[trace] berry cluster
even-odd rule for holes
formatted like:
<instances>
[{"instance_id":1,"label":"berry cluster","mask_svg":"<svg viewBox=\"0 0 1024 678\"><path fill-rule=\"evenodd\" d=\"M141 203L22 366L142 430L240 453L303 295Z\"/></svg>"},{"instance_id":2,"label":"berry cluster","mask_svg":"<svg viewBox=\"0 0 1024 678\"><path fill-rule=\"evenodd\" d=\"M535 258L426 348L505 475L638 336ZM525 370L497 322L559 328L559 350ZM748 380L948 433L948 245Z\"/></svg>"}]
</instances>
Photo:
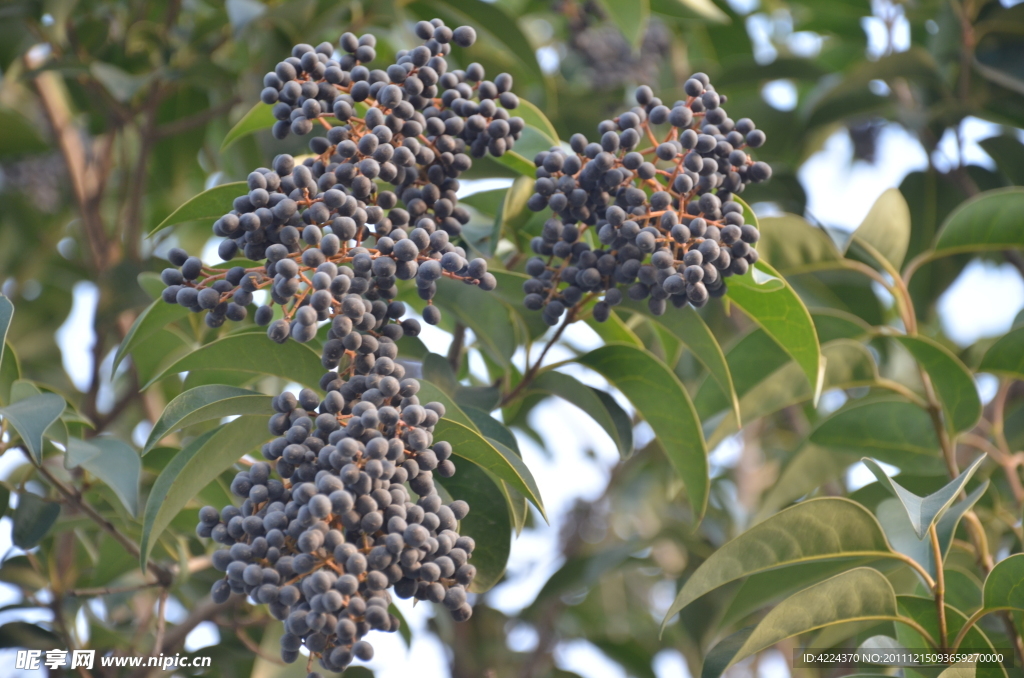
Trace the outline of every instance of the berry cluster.
<instances>
[{"instance_id":1,"label":"berry cluster","mask_svg":"<svg viewBox=\"0 0 1024 678\"><path fill-rule=\"evenodd\" d=\"M321 343L323 400L311 389L276 396L269 428L277 438L262 448L265 459L236 476L231 490L243 500L241 507L203 508L197 533L227 547L213 553L213 565L228 575L214 584L212 598L222 602L233 592L246 594L286 622L281 657L294 662L302 645L328 670L341 671L355 658L370 659L373 649L363 638L371 630L396 631L400 622L388 612L390 593L444 604L458 622L473 614L465 593L476 572L469 560L475 543L456 530L470 508L462 500L443 505L433 478L454 475L451 444L433 440L432 430L444 411L443 404L418 402L419 381L406 377L395 342L422 329L397 300L396 280L415 280L420 297L428 302L422 318L435 325L441 314L432 303L440 277L449 277L491 291L497 284L483 259L468 260L466 251L450 241L470 217L457 203L458 176L472 165L471 156L502 155L518 138L524 123L506 112L517 105L508 74L487 82L479 64L448 73L445 57L452 43L468 47L476 37L471 27L451 29L436 20L417 24L416 32L425 44L405 52L384 72L362 66L375 57L373 36L343 35L339 44L346 55L334 61L332 47L300 45L265 78L264 102L275 104L275 135L306 134L318 120L328 132L309 141L313 155L300 161L286 154L248 175L248 189L213 226L222 260L230 261L240 252L259 266L211 267L176 247L167 254L174 267L163 270L164 300L205 315L210 328L245 319L258 291L268 293L253 318L273 340ZM380 190L378 182L389 182L395 190Z\"/></svg>"},{"instance_id":2,"label":"berry cluster","mask_svg":"<svg viewBox=\"0 0 1024 678\"><path fill-rule=\"evenodd\" d=\"M465 621L473 614L465 593L476 573L469 560L475 545L472 538L458 535L458 523L470 510L463 500L444 505L434 486L433 473L449 478L455 471L450 443L433 441L431 431L445 411L441 403L418 404L419 381L405 377L393 341L363 336L374 348L358 355L375 359L370 370L356 369L357 375L344 382L334 371L325 375L327 395L323 400L311 389L276 396L269 428L277 437L261 449L269 463L259 462L236 475L230 489L243 500L241 507L202 508L197 533L227 547L213 553L213 566L228 575L214 584L211 597L221 603L234 591L267 605L272 615L287 625L281 643L283 660L293 662L303 644L327 671L341 671L355 659L369 660L374 648L362 638L371 630L395 632L400 621L388 611L391 586L397 596L442 603L456 621ZM412 502L406 483L419 500ZM270 478L274 469L282 480Z\"/></svg>"},{"instance_id":3,"label":"berry cluster","mask_svg":"<svg viewBox=\"0 0 1024 678\"><path fill-rule=\"evenodd\" d=\"M544 320L554 326L567 309L576 309L592 297L603 296L592 311L597 321L607 320L611 308L622 301L621 285L632 300L648 299L648 308L656 315L664 314L668 301L678 308L689 303L698 308L726 291L725 277L745 274L759 256L753 246L759 235L755 226L745 223L741 204L731 199L749 183L767 180L772 172L765 162L754 162L743 149L762 146L766 137L749 119L731 120L722 106L726 99L714 90L705 74L699 72L685 83L687 99L666 107L645 85L636 90L637 107L599 125L600 142L590 142L580 133L569 140L574 155L557 148L537 154L535 192L527 202L530 209L538 212L550 208L553 214L531 245L536 255L525 266L532 278L524 283L525 305L532 310L544 309ZM591 228L601 246L594 250L582 235ZM669 128L663 141L658 141L652 128L662 126Z\"/></svg>"}]
</instances>

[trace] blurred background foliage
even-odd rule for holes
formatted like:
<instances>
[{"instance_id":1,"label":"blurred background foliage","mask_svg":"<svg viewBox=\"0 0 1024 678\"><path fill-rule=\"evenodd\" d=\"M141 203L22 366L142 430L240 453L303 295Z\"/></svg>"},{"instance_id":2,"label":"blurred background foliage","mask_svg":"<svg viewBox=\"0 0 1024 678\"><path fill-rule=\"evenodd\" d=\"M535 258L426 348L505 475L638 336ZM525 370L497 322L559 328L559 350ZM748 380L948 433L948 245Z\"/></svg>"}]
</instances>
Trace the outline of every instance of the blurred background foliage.
<instances>
[{"instance_id":1,"label":"blurred background foliage","mask_svg":"<svg viewBox=\"0 0 1024 678\"><path fill-rule=\"evenodd\" d=\"M797 171L836 134L849 134L856 162L875 163L884 131L898 126L920 145L929 162L899 185L912 219L907 262L927 248L954 207L982 191L1024 183L1024 6L985 0L584 0L374 0L229 0L225 3L196 0L8 0L0 5L0 283L17 308L7 341L23 376L60 392L94 427L80 432L140 440L168 401L190 385L237 380L231 373L196 374L138 393L165 360L213 337L200 323L181 322L152 336L145 352L112 371L113 353L154 291L138 283L166 265L159 255L175 244L200 252L209 236L209 221L146 237L170 212L203 189L241 179L280 152L299 152L294 139L277 142L264 130L221 148L226 134L258 98L262 77L297 42L336 41L342 30L377 34L378 52L387 55L410 43L412 22L435 16L476 26L482 37L470 50L455 49L455 60L513 74L518 95L541 107L563 140L630 105L633 88L648 83L665 102L684 97L681 85L692 72L706 71L735 117L751 117L770 139L756 156L773 164L774 178L742 195L760 216L796 213L821 229ZM724 541L806 493L845 494L849 460L793 459L821 413L805 399L749 424L730 442L734 457L713 470L709 513L696 533L680 484L654 441L611 467L605 491L555 517L560 552L546 559L562 563L520 613L507 613L480 597L471 623L453 626L439 617L428 627L447 648L451 675L461 678L577 675L558 667L561 647L583 638L629 676L700 675L703 657L722 631L747 625L772 598L732 586L700 599L658 635L661 619L683 579ZM90 646L148 653L154 628L154 590L110 594L99 607L67 592L141 581L135 559L84 517L65 511L38 551L8 555L0 579L19 590L0 630L0 647L68 647L85 618ZM214 577L191 530L199 504L228 502L223 482L211 484L173 523L155 554L178 569L173 595L185 611L163 638L165 650L178 651L190 631L209 619L221 625L220 644L201 651L214 656L215 676L274 675L282 669L255 655L270 617L250 607L218 608L205 598ZM796 271L786 276L816 316L875 326L898 321L890 300L848 271ZM910 288L922 332L952 347L973 368L992 340L959 349L944 338L936 303L974 255L962 254L923 264ZM1021 550L1020 499L1004 477L979 506L994 552ZM701 406L702 368L670 337L642 321L630 327L647 348L672 365ZM711 303L702 315L724 347L759 340L744 317ZM984 166L948 157L948 148L963 150L965 121L979 119L1003 127L980 144L995 162ZM135 536L140 529L103 484L83 482L83 496ZM558 441L534 429L529 412L548 401L538 393L505 413L505 422L560 453ZM1024 395L1016 385L1006 388L1006 436L1013 451L1024 445ZM502 370L457 326L444 328L462 334L454 350L464 383L482 385L489 375L470 371L458 351L482 355L492 378ZM883 375L905 376L909 364L891 344L877 337L868 343ZM78 296L95 299L90 331L56 339ZM144 493L173 452L167 448L144 458ZM481 160L466 178L515 177L509 169ZM32 468L9 466L8 488L34 483ZM983 255L1024 271L1019 251ZM941 464L915 476L921 489L935 487ZM856 495L871 506L882 499L874 482ZM733 670L757 674L757 659ZM797 479L778 491L779 473ZM665 651L681 653L678 665L666 659ZM482 218L495 211L478 200ZM758 356L771 364L771 345ZM526 530L542 527L531 515Z\"/></svg>"}]
</instances>

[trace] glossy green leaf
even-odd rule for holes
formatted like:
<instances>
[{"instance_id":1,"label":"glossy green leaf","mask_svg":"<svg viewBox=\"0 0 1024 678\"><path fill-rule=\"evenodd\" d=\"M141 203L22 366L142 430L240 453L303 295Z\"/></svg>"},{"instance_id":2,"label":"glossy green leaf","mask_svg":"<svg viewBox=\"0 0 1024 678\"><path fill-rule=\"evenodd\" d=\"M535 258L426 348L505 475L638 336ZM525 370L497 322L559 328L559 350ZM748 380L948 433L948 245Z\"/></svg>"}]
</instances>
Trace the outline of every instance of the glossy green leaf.
<instances>
[{"instance_id":1,"label":"glossy green leaf","mask_svg":"<svg viewBox=\"0 0 1024 678\"><path fill-rule=\"evenodd\" d=\"M525 177L535 177L536 166L529 160L514 150L509 150L498 157L492 157L493 161L506 167Z\"/></svg>"},{"instance_id":2,"label":"glossy green leaf","mask_svg":"<svg viewBox=\"0 0 1024 678\"><path fill-rule=\"evenodd\" d=\"M808 437L810 441L820 446L869 455L902 468L907 464L940 467L940 447L931 418L923 409L898 397L886 397L855 400L821 421Z\"/></svg>"},{"instance_id":3,"label":"glossy green leaf","mask_svg":"<svg viewBox=\"0 0 1024 678\"><path fill-rule=\"evenodd\" d=\"M618 312L612 309L609 313L608 319L603 322L598 322L591 317L587 318L586 322L605 343L622 343L631 344L639 348L644 348L643 342L637 335L630 325L626 323Z\"/></svg>"},{"instance_id":4,"label":"glossy green leaf","mask_svg":"<svg viewBox=\"0 0 1024 678\"><path fill-rule=\"evenodd\" d=\"M811 311L812 318L821 344L837 339L859 339L865 337L871 333L871 326L857 316L837 309L816 308Z\"/></svg>"},{"instance_id":5,"label":"glossy green leaf","mask_svg":"<svg viewBox=\"0 0 1024 678\"><path fill-rule=\"evenodd\" d=\"M809 587L788 598L771 610L752 632L730 661L731 665L782 640L805 632L819 629L836 624L863 621L891 621L897 618L896 596L891 584L879 571L861 566Z\"/></svg>"},{"instance_id":6,"label":"glossy green leaf","mask_svg":"<svg viewBox=\"0 0 1024 678\"><path fill-rule=\"evenodd\" d=\"M909 337L901 336L895 339L906 348L922 366L930 377L943 411L947 426L952 433L970 430L980 419L982 407L975 382L968 368L950 351L933 340L920 336Z\"/></svg>"},{"instance_id":7,"label":"glossy green leaf","mask_svg":"<svg viewBox=\"0 0 1024 678\"><path fill-rule=\"evenodd\" d=\"M910 557L923 566L933 578L937 575L937 570L932 543L929 535L918 537L903 505L897 498L883 500L876 508L876 514L893 549ZM964 513L970 510L987 489L987 481L972 492L968 497L952 506L942 516L936 524L936 530L943 558L948 553L957 527Z\"/></svg>"},{"instance_id":8,"label":"glossy green leaf","mask_svg":"<svg viewBox=\"0 0 1024 678\"><path fill-rule=\"evenodd\" d=\"M1019 326L1006 334L993 344L985 354L978 368L978 372L987 372L1024 380L1024 326Z\"/></svg>"},{"instance_id":9,"label":"glossy green leaf","mask_svg":"<svg viewBox=\"0 0 1024 678\"><path fill-rule=\"evenodd\" d=\"M11 401L11 389L13 384L21 379L21 372L18 357L10 343L6 343L4 347L4 358L0 362L0 406L7 404Z\"/></svg>"},{"instance_id":10,"label":"glossy green leaf","mask_svg":"<svg viewBox=\"0 0 1024 678\"><path fill-rule=\"evenodd\" d=\"M551 370L547 370L540 373L530 385L529 391L555 395L578 407L595 421L610 437L622 456L628 456L632 451L632 428L629 422L629 418L611 397L598 390L583 384L571 376ZM605 395L608 399L603 399L600 395Z\"/></svg>"},{"instance_id":11,"label":"glossy green leaf","mask_svg":"<svg viewBox=\"0 0 1024 678\"><path fill-rule=\"evenodd\" d=\"M638 48L643 38L646 29L650 14L649 0L597 0L604 12L619 29L625 38L634 48Z\"/></svg>"},{"instance_id":12,"label":"glossy green leaf","mask_svg":"<svg viewBox=\"0 0 1024 678\"><path fill-rule=\"evenodd\" d=\"M502 303L495 300L491 293L480 290L477 286L446 278L437 281L438 292L434 301L444 313L450 314L472 330L479 344L495 362L504 365L508 364L517 347L516 334L509 308Z\"/></svg>"},{"instance_id":13,"label":"glossy green leaf","mask_svg":"<svg viewBox=\"0 0 1024 678\"><path fill-rule=\"evenodd\" d=\"M232 209L234 199L248 191L246 182L234 182L213 187L195 196L179 207L148 232L152 233L176 224L196 220L216 219L224 215Z\"/></svg>"},{"instance_id":14,"label":"glossy green leaf","mask_svg":"<svg viewBox=\"0 0 1024 678\"><path fill-rule=\"evenodd\" d=\"M272 414L271 397L251 390L223 385L207 385L191 389L175 397L165 408L158 421L154 424L142 453L144 455L150 451L165 437L172 432L200 422L218 419L228 416L251 414Z\"/></svg>"},{"instance_id":15,"label":"glossy green leaf","mask_svg":"<svg viewBox=\"0 0 1024 678\"><path fill-rule=\"evenodd\" d=\"M929 596L898 595L897 600L899 615L913 619L937 642L940 634L937 611L934 599ZM958 650L963 651L971 650L985 652L991 652L994 648L992 643L985 633L978 625L973 625L966 634ZM916 629L898 623L896 627L898 641L905 647L926 648L930 645ZM945 609L947 632L947 641L952 641L963 627L967 619L966 614L946 604ZM1000 665L978 663L978 667L985 676L1001 676L1005 678L1007 674Z\"/></svg>"},{"instance_id":16,"label":"glossy green leaf","mask_svg":"<svg viewBox=\"0 0 1024 678\"><path fill-rule=\"evenodd\" d=\"M453 447L454 455L464 458L485 469L524 495L544 514L544 509L536 483L530 471L519 457L511 452L504 453L482 435L478 430L443 417L434 428L434 439L448 441Z\"/></svg>"},{"instance_id":17,"label":"glossy green leaf","mask_svg":"<svg viewBox=\"0 0 1024 678\"><path fill-rule=\"evenodd\" d=\"M512 114L523 119L526 125L536 129L545 139L550 146L558 146L559 136L554 126L544 113L532 102L524 98L520 98L518 107L514 110Z\"/></svg>"},{"instance_id":18,"label":"glossy green leaf","mask_svg":"<svg viewBox=\"0 0 1024 678\"><path fill-rule=\"evenodd\" d=\"M148 497L144 511L142 536L140 544L141 564L145 570L151 552L157 540L176 515L187 505L189 501L221 473L232 466L240 458L273 437L267 430L267 417L246 415L196 438L174 456L155 481Z\"/></svg>"},{"instance_id":19,"label":"glossy green leaf","mask_svg":"<svg viewBox=\"0 0 1024 678\"><path fill-rule=\"evenodd\" d=\"M626 396L644 419L649 423L675 469L680 476L687 490L689 502L697 520L703 516L707 504L709 485L707 450L699 420L691 400L683 385L671 370L646 350L623 344L610 344L578 357L575 361L598 372Z\"/></svg>"},{"instance_id":20,"label":"glossy green leaf","mask_svg":"<svg viewBox=\"0 0 1024 678\"><path fill-rule=\"evenodd\" d=\"M998 562L985 579L983 591L983 602L985 609L1010 608L1024 611L1024 554L1015 554Z\"/></svg>"},{"instance_id":21,"label":"glossy green leaf","mask_svg":"<svg viewBox=\"0 0 1024 678\"><path fill-rule=\"evenodd\" d=\"M319 354L308 346L291 340L279 345L268 338L264 332L226 336L203 346L172 363L147 383L142 390L146 390L155 383L169 376L188 371L221 370L278 376L294 381L319 391L319 382L324 372Z\"/></svg>"},{"instance_id":22,"label":"glossy green leaf","mask_svg":"<svg viewBox=\"0 0 1024 678\"><path fill-rule=\"evenodd\" d=\"M450 478L435 478L453 498L466 501L472 507L469 513L460 523L460 534L471 536L476 542L472 562L478 571L471 590L480 593L492 588L503 576L510 552L513 522L505 495L489 473L475 464L459 463L455 474ZM453 443L457 455L461 450Z\"/></svg>"},{"instance_id":23,"label":"glossy green leaf","mask_svg":"<svg viewBox=\"0 0 1024 678\"><path fill-rule=\"evenodd\" d=\"M276 122L272 105L258 102L233 126L223 140L220 151L224 151L239 139L250 134L262 129L269 129Z\"/></svg>"},{"instance_id":24,"label":"glossy green leaf","mask_svg":"<svg viewBox=\"0 0 1024 678\"><path fill-rule=\"evenodd\" d=\"M715 645L707 654L702 665L701 678L719 678L731 664L737 653L744 645L755 628L751 627L740 630L727 637Z\"/></svg>"},{"instance_id":25,"label":"glossy green leaf","mask_svg":"<svg viewBox=\"0 0 1024 678\"><path fill-rule=\"evenodd\" d=\"M717 339L698 312L692 306L688 305L682 308L653 319L653 321L663 326L686 346L708 371L711 378L730 402L736 418L740 419L739 403L730 368L722 348ZM642 313L646 312L646 302L634 302L628 299L623 302L622 306Z\"/></svg>"},{"instance_id":26,"label":"glossy green leaf","mask_svg":"<svg viewBox=\"0 0 1024 678\"><path fill-rule=\"evenodd\" d=\"M667 619L707 593L727 583L755 574L787 566L827 560L893 557L882 530L874 516L862 506L846 498L828 497L808 500L784 510L749 529L711 554L685 583L666 615Z\"/></svg>"},{"instance_id":27,"label":"glossy green leaf","mask_svg":"<svg viewBox=\"0 0 1024 678\"><path fill-rule=\"evenodd\" d=\"M520 176L514 180L512 184L505 192L503 200L495 216L492 242L496 244L501 238L505 238L516 244L517 248L521 250L526 246L528 239L520 233L520 229L532 218L533 212L527 208L527 201L533 193L533 184L535 180L533 176Z\"/></svg>"},{"instance_id":28,"label":"glossy green leaf","mask_svg":"<svg viewBox=\"0 0 1024 678\"><path fill-rule=\"evenodd\" d=\"M0 409L0 415L10 423L20 436L23 443L37 463L42 463L43 435L64 411L66 403L62 397L53 393L42 393L13 403Z\"/></svg>"},{"instance_id":29,"label":"glossy green leaf","mask_svg":"<svg viewBox=\"0 0 1024 678\"><path fill-rule=\"evenodd\" d=\"M925 497L921 497L903 487L888 476L885 472L874 460L867 458L863 460L881 484L889 490L903 505L918 538L923 538L933 524L940 519L985 459L985 455L981 455L955 479L939 490Z\"/></svg>"},{"instance_id":30,"label":"glossy green leaf","mask_svg":"<svg viewBox=\"0 0 1024 678\"><path fill-rule=\"evenodd\" d=\"M119 345L115 355L112 370L116 370L123 359L137 348L140 344L171 323L189 315L190 310L177 304L169 304L158 298L137 316L131 327Z\"/></svg>"},{"instance_id":31,"label":"glossy green leaf","mask_svg":"<svg viewBox=\"0 0 1024 678\"><path fill-rule=\"evenodd\" d=\"M759 255L781 274L786 276L824 269L834 268L840 265L842 255L828 234L821 228L813 225L801 216L787 214L777 217L766 217L760 221L760 238L757 245Z\"/></svg>"},{"instance_id":32,"label":"glossy green leaf","mask_svg":"<svg viewBox=\"0 0 1024 678\"><path fill-rule=\"evenodd\" d=\"M1024 210L1024 188L1012 187L984 192L963 203L949 215L942 227L934 247L936 254L945 255L963 252L1024 248L1024 229L1020 228L1019 216Z\"/></svg>"},{"instance_id":33,"label":"glossy green leaf","mask_svg":"<svg viewBox=\"0 0 1024 678\"><path fill-rule=\"evenodd\" d=\"M814 403L820 394L824 373L820 346L810 313L791 286L773 268L760 261L755 264L751 275L735 276L729 279L726 297L741 309L773 338L801 367L812 389ZM759 283L756 279L760 275L772 277Z\"/></svg>"},{"instance_id":34,"label":"glossy green leaf","mask_svg":"<svg viewBox=\"0 0 1024 678\"><path fill-rule=\"evenodd\" d=\"M69 437L65 461L66 468L81 467L102 481L114 492L131 515L137 517L140 506L139 486L141 470L141 462L138 452L128 444L109 436L99 436L87 441Z\"/></svg>"},{"instance_id":35,"label":"glossy green leaf","mask_svg":"<svg viewBox=\"0 0 1024 678\"><path fill-rule=\"evenodd\" d=\"M909 245L911 233L911 218L909 206L899 189L891 188L882 193L872 206L864 220L854 233L848 244L856 241L867 245L883 257L897 270L901 268Z\"/></svg>"},{"instance_id":36,"label":"glossy green leaf","mask_svg":"<svg viewBox=\"0 0 1024 678\"><path fill-rule=\"evenodd\" d=\"M33 548L42 540L58 518L61 509L60 504L48 501L30 492L25 491L18 494L18 504L13 514L12 540L14 545L25 550Z\"/></svg>"}]
</instances>

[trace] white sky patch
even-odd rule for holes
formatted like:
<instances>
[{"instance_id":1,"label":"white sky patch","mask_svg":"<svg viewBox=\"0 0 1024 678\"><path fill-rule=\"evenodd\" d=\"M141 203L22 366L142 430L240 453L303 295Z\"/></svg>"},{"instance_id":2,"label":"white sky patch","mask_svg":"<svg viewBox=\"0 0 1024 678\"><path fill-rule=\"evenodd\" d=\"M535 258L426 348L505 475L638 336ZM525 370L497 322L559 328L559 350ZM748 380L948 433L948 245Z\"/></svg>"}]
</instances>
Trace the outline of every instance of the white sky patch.
<instances>
[{"instance_id":1,"label":"white sky patch","mask_svg":"<svg viewBox=\"0 0 1024 678\"><path fill-rule=\"evenodd\" d=\"M1019 272L1009 263L998 264L989 261L975 260L967 265L960 275L938 300L938 309L944 333L959 346L966 347L982 338L999 336L1010 329L1016 316L1024 307L1024 283Z\"/></svg>"},{"instance_id":2,"label":"white sky patch","mask_svg":"<svg viewBox=\"0 0 1024 678\"><path fill-rule=\"evenodd\" d=\"M95 342L93 327L95 312L99 297L98 287L93 282L81 281L74 284L72 308L67 319L56 332L56 340L62 352L62 363L74 386L80 391L86 392L90 385L93 364L92 349Z\"/></svg>"}]
</instances>

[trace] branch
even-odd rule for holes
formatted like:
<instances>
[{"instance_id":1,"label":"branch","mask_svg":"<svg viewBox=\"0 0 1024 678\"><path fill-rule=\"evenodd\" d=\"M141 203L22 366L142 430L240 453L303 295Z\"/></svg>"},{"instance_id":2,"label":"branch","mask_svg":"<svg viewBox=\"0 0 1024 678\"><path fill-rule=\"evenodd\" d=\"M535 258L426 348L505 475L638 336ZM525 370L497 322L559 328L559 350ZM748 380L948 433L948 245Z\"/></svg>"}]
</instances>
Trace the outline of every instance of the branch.
<instances>
[{"instance_id":1,"label":"branch","mask_svg":"<svg viewBox=\"0 0 1024 678\"><path fill-rule=\"evenodd\" d=\"M27 458L48 481L54 487L75 507L84 513L117 541L127 551L136 558L140 558L141 554L138 546L130 539L119 531L115 526L92 507L80 496L69 488L42 465L36 465L34 460L28 452L22 449ZM150 567L162 585L168 586L173 583L174 577L170 571L155 563L151 563Z\"/></svg>"},{"instance_id":2,"label":"branch","mask_svg":"<svg viewBox=\"0 0 1024 678\"><path fill-rule=\"evenodd\" d=\"M541 366L544 358L550 349L558 340L568 325L572 323L575 319L575 307L567 312L565 318L553 335L545 345L533 366L529 368L520 381L506 396L504 396L499 404L499 408L503 408L518 396L532 381L535 377Z\"/></svg>"},{"instance_id":3,"label":"branch","mask_svg":"<svg viewBox=\"0 0 1024 678\"><path fill-rule=\"evenodd\" d=\"M66 164L73 193L81 214L83 229L94 266L99 272L108 269L119 257L119 245L108 240L100 212L99 205L104 177L89 160L81 132L73 125L71 113L67 105L59 75L51 71L41 71L33 78L32 82ZM27 55L23 59L27 69L33 70L43 66L42 62Z\"/></svg>"}]
</instances>

